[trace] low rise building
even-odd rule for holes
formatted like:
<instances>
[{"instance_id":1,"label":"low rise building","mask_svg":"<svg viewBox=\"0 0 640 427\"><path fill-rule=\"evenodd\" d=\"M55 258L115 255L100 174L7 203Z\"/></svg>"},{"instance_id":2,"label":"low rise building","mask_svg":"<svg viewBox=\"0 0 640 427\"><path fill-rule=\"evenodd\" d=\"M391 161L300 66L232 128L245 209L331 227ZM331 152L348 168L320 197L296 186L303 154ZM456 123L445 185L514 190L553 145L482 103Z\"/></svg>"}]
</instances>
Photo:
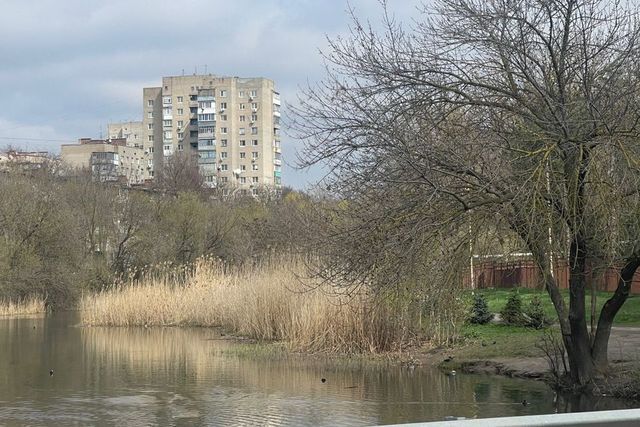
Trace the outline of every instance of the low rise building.
<instances>
[{"instance_id":1,"label":"low rise building","mask_svg":"<svg viewBox=\"0 0 640 427\"><path fill-rule=\"evenodd\" d=\"M103 140L96 140L88 138L79 139L79 144L66 144L61 146L61 161L73 171L85 171L91 174L95 179L103 182L110 181L119 181L131 185L143 184L148 178L148 166L147 157L142 147L128 146L125 138L118 138Z\"/></svg>"},{"instance_id":2,"label":"low rise building","mask_svg":"<svg viewBox=\"0 0 640 427\"><path fill-rule=\"evenodd\" d=\"M143 130L142 132L143 125L142 121L130 121L126 122L121 122L108 124L108 139L120 139L125 138L127 146L142 148L143 146Z\"/></svg>"}]
</instances>

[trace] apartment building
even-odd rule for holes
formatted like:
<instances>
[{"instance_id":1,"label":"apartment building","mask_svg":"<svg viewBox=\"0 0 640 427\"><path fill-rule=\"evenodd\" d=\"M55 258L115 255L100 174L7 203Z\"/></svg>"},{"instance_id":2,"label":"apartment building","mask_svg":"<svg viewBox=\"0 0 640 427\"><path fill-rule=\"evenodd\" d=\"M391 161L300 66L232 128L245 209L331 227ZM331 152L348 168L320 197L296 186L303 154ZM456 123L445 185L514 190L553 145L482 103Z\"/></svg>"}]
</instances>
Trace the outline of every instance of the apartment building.
<instances>
[{"instance_id":1,"label":"apartment building","mask_svg":"<svg viewBox=\"0 0 640 427\"><path fill-rule=\"evenodd\" d=\"M108 181L120 181L130 185L143 184L148 175L146 155L141 147L129 146L125 138L102 140L96 140L88 138L81 138L78 144L62 144L61 149L61 161L67 166L76 171L89 171L95 179L103 182Z\"/></svg>"},{"instance_id":2,"label":"apartment building","mask_svg":"<svg viewBox=\"0 0 640 427\"><path fill-rule=\"evenodd\" d=\"M165 159L179 152L195 156L208 186L224 185L231 191L240 191L246 194L257 194L261 187L281 188L280 99L272 80L261 78L222 77L210 75L163 77L161 87L143 88L143 110L142 137L144 150L153 154L152 173L160 167Z\"/></svg>"},{"instance_id":3,"label":"apartment building","mask_svg":"<svg viewBox=\"0 0 640 427\"><path fill-rule=\"evenodd\" d=\"M142 140L143 136L143 125L142 121L130 121L126 122L121 122L108 124L108 139L125 139L127 146L143 148L143 142Z\"/></svg>"}]
</instances>

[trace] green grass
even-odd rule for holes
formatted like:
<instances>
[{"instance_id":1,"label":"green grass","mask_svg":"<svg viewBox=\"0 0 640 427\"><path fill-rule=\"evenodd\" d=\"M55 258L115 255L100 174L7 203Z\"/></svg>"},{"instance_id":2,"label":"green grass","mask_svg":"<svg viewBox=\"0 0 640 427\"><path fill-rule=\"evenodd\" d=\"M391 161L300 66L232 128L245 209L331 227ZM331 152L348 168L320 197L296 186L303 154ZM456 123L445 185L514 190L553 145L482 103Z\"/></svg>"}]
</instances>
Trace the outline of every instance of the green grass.
<instances>
[{"instance_id":1,"label":"green grass","mask_svg":"<svg viewBox=\"0 0 640 427\"><path fill-rule=\"evenodd\" d=\"M627 300L616 317L614 324L622 326L640 326L640 295L632 295ZM542 302L545 313L552 321L557 322L557 316L548 295L545 291L521 288L514 289L520 294L523 302L523 310L527 308L533 296L538 295ZM486 298L491 312L498 313L503 309L508 297L515 290L509 289L484 289L475 291L483 294ZM597 292L597 313L599 314L601 308L607 299L611 297L612 293L608 292ZM590 313L590 292L586 298L586 305L587 313ZM561 290L567 306L569 298L567 290Z\"/></svg>"},{"instance_id":2,"label":"green grass","mask_svg":"<svg viewBox=\"0 0 640 427\"><path fill-rule=\"evenodd\" d=\"M508 357L535 357L543 355L540 350L536 347L545 331L531 328L501 325L489 325L464 325L461 331L462 341L462 345L457 348L455 352L458 358L462 359Z\"/></svg>"},{"instance_id":3,"label":"green grass","mask_svg":"<svg viewBox=\"0 0 640 427\"><path fill-rule=\"evenodd\" d=\"M489 324L485 325L478 325L464 324L461 330L461 343L451 352L456 355L454 364L464 359L484 359L506 357L533 357L542 356L542 351L535 346L546 331L523 327ZM557 316L547 292L543 291L521 288L514 289L491 289L475 290L486 297L490 312L499 313L502 309L511 293L517 290L523 302L522 306L525 312L532 298L536 295L540 296L545 314L552 322L557 323ZM640 294L629 297L616 317L614 324L621 326L640 326ZM612 294L607 292L597 292L597 311L598 315L602 306ZM563 297L568 305L568 290L561 290ZM587 313L590 313L590 295L587 295ZM557 326L548 330L558 334ZM466 295L470 302L472 298L470 290Z\"/></svg>"}]
</instances>

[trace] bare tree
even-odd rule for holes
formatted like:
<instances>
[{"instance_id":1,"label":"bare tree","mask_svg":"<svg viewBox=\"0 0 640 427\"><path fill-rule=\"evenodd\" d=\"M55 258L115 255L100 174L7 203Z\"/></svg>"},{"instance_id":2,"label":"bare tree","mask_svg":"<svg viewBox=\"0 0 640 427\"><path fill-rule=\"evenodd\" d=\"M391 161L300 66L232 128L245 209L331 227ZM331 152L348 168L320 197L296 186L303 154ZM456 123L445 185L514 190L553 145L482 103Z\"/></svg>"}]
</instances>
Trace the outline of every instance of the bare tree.
<instances>
[{"instance_id":1,"label":"bare tree","mask_svg":"<svg viewBox=\"0 0 640 427\"><path fill-rule=\"evenodd\" d=\"M204 184L204 178L201 173L198 166L196 157L187 153L181 152L177 152L166 158L164 164L159 168L156 179L157 187L171 195L176 195L180 192L201 192Z\"/></svg>"},{"instance_id":2,"label":"bare tree","mask_svg":"<svg viewBox=\"0 0 640 427\"><path fill-rule=\"evenodd\" d=\"M632 278L640 264L639 125L640 59L638 21L627 3L592 0L440 0L434 9L424 7L424 19L408 31L385 12L385 30L379 33L355 19L350 38L331 40L326 80L302 94L299 108L294 108L293 129L308 145L301 164L327 163L333 172L325 182L348 203L348 217L332 235L341 241L356 241L365 248L333 257L336 274L365 280L384 278L382 285L397 283L403 276L387 274L418 262L427 254L457 250L470 241L499 239L487 230L508 230L508 236L527 248L542 271L544 283L557 312L573 384L585 386L608 369L607 350L612 321L628 296ZM584 306L590 265L617 266L620 276L618 287L600 313L597 329L588 331ZM551 254L565 254L571 267L568 308L552 272ZM374 276L382 260L389 260L386 274Z\"/></svg>"}]
</instances>

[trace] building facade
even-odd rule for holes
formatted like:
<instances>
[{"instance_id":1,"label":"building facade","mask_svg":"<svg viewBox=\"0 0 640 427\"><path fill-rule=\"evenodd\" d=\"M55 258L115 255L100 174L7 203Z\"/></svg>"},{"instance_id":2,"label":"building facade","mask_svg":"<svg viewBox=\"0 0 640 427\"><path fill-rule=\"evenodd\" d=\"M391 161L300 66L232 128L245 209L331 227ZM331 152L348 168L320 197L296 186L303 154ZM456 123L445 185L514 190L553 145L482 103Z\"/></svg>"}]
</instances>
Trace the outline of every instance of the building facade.
<instances>
[{"instance_id":1,"label":"building facade","mask_svg":"<svg viewBox=\"0 0 640 427\"><path fill-rule=\"evenodd\" d=\"M148 178L147 157L142 147L128 146L125 138L104 140L96 140L88 138L79 139L79 144L65 144L61 146L61 159L63 164L75 171L89 171L95 179L104 182L121 182L131 185L143 185Z\"/></svg>"},{"instance_id":2,"label":"building facade","mask_svg":"<svg viewBox=\"0 0 640 427\"><path fill-rule=\"evenodd\" d=\"M130 121L128 122L121 122L108 124L108 139L125 139L127 146L143 148L143 125L142 121Z\"/></svg>"},{"instance_id":3,"label":"building facade","mask_svg":"<svg viewBox=\"0 0 640 427\"><path fill-rule=\"evenodd\" d=\"M151 177L161 167L165 159L177 153L195 156L206 183L210 186L221 185L246 194L257 194L260 188L281 188L280 98L271 79L259 78L221 77L210 75L163 77L161 87L143 88L143 103L142 140L144 150L152 154Z\"/></svg>"}]
</instances>

